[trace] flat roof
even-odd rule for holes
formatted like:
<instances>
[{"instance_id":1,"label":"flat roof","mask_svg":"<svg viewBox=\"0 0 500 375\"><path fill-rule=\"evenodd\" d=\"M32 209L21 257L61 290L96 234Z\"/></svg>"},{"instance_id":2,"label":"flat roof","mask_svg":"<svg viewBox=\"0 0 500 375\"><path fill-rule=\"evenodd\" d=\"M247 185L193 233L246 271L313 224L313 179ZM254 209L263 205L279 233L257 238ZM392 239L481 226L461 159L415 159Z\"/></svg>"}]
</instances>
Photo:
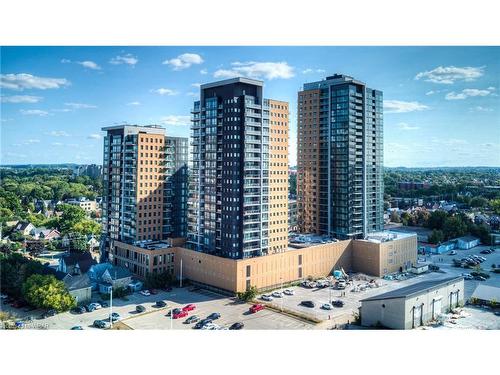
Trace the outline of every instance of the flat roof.
<instances>
[{"instance_id":1,"label":"flat roof","mask_svg":"<svg viewBox=\"0 0 500 375\"><path fill-rule=\"evenodd\" d=\"M263 86L263 81L248 78L244 77L234 77L236 78L232 78L224 80L203 84L200 87L200 89L204 89L216 87L230 84L239 83L243 83L255 85L259 86Z\"/></svg>"},{"instance_id":2,"label":"flat roof","mask_svg":"<svg viewBox=\"0 0 500 375\"><path fill-rule=\"evenodd\" d=\"M150 125L137 125L127 124L123 124L121 125L115 125L101 128L102 131L116 130L121 129L137 132L142 131L157 134L162 134L165 132L165 128L159 125L152 124Z\"/></svg>"},{"instance_id":3,"label":"flat roof","mask_svg":"<svg viewBox=\"0 0 500 375\"><path fill-rule=\"evenodd\" d=\"M417 283L401 288L378 295L361 300L361 302L366 301L373 301L389 299L407 298L413 296L420 294L424 292L432 290L455 281L461 281L465 278L461 277L449 277L441 279L434 280L430 280Z\"/></svg>"},{"instance_id":4,"label":"flat roof","mask_svg":"<svg viewBox=\"0 0 500 375\"><path fill-rule=\"evenodd\" d=\"M474 291L472 295L473 298L476 298L480 300L486 301L490 301L494 300L498 302L499 300L500 302L500 288L482 284L479 284Z\"/></svg>"},{"instance_id":5,"label":"flat roof","mask_svg":"<svg viewBox=\"0 0 500 375\"><path fill-rule=\"evenodd\" d=\"M370 242L381 243L406 238L418 235L414 232L403 232L387 230L388 231L383 231L379 232L369 233L364 240Z\"/></svg>"}]
</instances>

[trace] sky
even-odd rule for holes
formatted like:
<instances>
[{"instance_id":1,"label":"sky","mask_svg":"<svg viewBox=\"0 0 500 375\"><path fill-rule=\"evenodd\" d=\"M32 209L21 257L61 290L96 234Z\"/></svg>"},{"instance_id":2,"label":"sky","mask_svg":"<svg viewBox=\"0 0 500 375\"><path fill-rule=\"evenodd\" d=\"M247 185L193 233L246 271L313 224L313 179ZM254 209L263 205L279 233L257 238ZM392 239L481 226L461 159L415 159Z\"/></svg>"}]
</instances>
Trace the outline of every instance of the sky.
<instances>
[{"instance_id":1,"label":"sky","mask_svg":"<svg viewBox=\"0 0 500 375\"><path fill-rule=\"evenodd\" d=\"M199 96L199 85L236 76L243 76L264 80L264 97L290 102L290 166L296 165L297 123L297 93L304 83L317 81L335 73L347 74L366 83L368 87L384 91L384 165L389 167L500 166L500 47L181 47L122 47L1 47L1 164L102 163L102 127L118 124L157 124L165 126L167 135L189 137L190 109Z\"/></svg>"}]
</instances>

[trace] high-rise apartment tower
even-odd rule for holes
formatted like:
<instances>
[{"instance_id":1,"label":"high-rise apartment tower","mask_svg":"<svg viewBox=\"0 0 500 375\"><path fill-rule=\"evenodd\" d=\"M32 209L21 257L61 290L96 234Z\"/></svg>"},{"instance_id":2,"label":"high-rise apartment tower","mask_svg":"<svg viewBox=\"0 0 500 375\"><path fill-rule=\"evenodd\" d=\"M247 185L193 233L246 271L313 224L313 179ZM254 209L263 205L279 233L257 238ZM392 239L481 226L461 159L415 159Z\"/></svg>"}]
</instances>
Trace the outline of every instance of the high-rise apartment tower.
<instances>
[{"instance_id":1,"label":"high-rise apartment tower","mask_svg":"<svg viewBox=\"0 0 500 375\"><path fill-rule=\"evenodd\" d=\"M346 75L336 74L321 81L304 84L303 90L298 93L298 162L297 183L299 227L301 232L324 234L341 239L352 238L362 238L371 232L383 230L383 127L382 92L367 87L364 83Z\"/></svg>"}]
</instances>

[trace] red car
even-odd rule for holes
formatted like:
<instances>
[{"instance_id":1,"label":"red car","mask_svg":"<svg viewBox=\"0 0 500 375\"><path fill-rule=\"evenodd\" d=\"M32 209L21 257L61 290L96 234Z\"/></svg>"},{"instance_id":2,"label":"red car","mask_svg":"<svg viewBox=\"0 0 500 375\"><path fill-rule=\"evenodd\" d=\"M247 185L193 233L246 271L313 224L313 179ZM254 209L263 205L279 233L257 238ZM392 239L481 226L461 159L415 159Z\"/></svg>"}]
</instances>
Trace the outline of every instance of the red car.
<instances>
[{"instance_id":1,"label":"red car","mask_svg":"<svg viewBox=\"0 0 500 375\"><path fill-rule=\"evenodd\" d=\"M186 311L179 311L181 312L175 313L173 315L173 319L176 319L188 316L188 312Z\"/></svg>"},{"instance_id":2,"label":"red car","mask_svg":"<svg viewBox=\"0 0 500 375\"><path fill-rule=\"evenodd\" d=\"M251 313L255 313L259 311L264 309L264 306L261 304L256 304L252 306L249 310Z\"/></svg>"},{"instance_id":3,"label":"red car","mask_svg":"<svg viewBox=\"0 0 500 375\"><path fill-rule=\"evenodd\" d=\"M195 309L197 307L193 304L189 304L187 305L181 310L186 311L191 311Z\"/></svg>"}]
</instances>

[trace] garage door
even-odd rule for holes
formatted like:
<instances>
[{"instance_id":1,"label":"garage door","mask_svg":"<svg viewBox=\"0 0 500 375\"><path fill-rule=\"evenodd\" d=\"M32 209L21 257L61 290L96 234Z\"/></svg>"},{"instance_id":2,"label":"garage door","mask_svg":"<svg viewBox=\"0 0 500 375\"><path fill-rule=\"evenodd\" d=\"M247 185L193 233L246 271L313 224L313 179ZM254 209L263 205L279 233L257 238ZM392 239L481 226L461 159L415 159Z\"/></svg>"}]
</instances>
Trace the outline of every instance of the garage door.
<instances>
[{"instance_id":1,"label":"garage door","mask_svg":"<svg viewBox=\"0 0 500 375\"><path fill-rule=\"evenodd\" d=\"M442 306L442 297L437 297L439 298L435 298L433 302L433 319L435 319L441 314Z\"/></svg>"},{"instance_id":2,"label":"garage door","mask_svg":"<svg viewBox=\"0 0 500 375\"><path fill-rule=\"evenodd\" d=\"M451 293L451 308L458 307L459 293L458 291Z\"/></svg>"},{"instance_id":3,"label":"garage door","mask_svg":"<svg viewBox=\"0 0 500 375\"><path fill-rule=\"evenodd\" d=\"M420 326L422 323L422 305L418 306L415 306L413 309L413 328Z\"/></svg>"}]
</instances>

